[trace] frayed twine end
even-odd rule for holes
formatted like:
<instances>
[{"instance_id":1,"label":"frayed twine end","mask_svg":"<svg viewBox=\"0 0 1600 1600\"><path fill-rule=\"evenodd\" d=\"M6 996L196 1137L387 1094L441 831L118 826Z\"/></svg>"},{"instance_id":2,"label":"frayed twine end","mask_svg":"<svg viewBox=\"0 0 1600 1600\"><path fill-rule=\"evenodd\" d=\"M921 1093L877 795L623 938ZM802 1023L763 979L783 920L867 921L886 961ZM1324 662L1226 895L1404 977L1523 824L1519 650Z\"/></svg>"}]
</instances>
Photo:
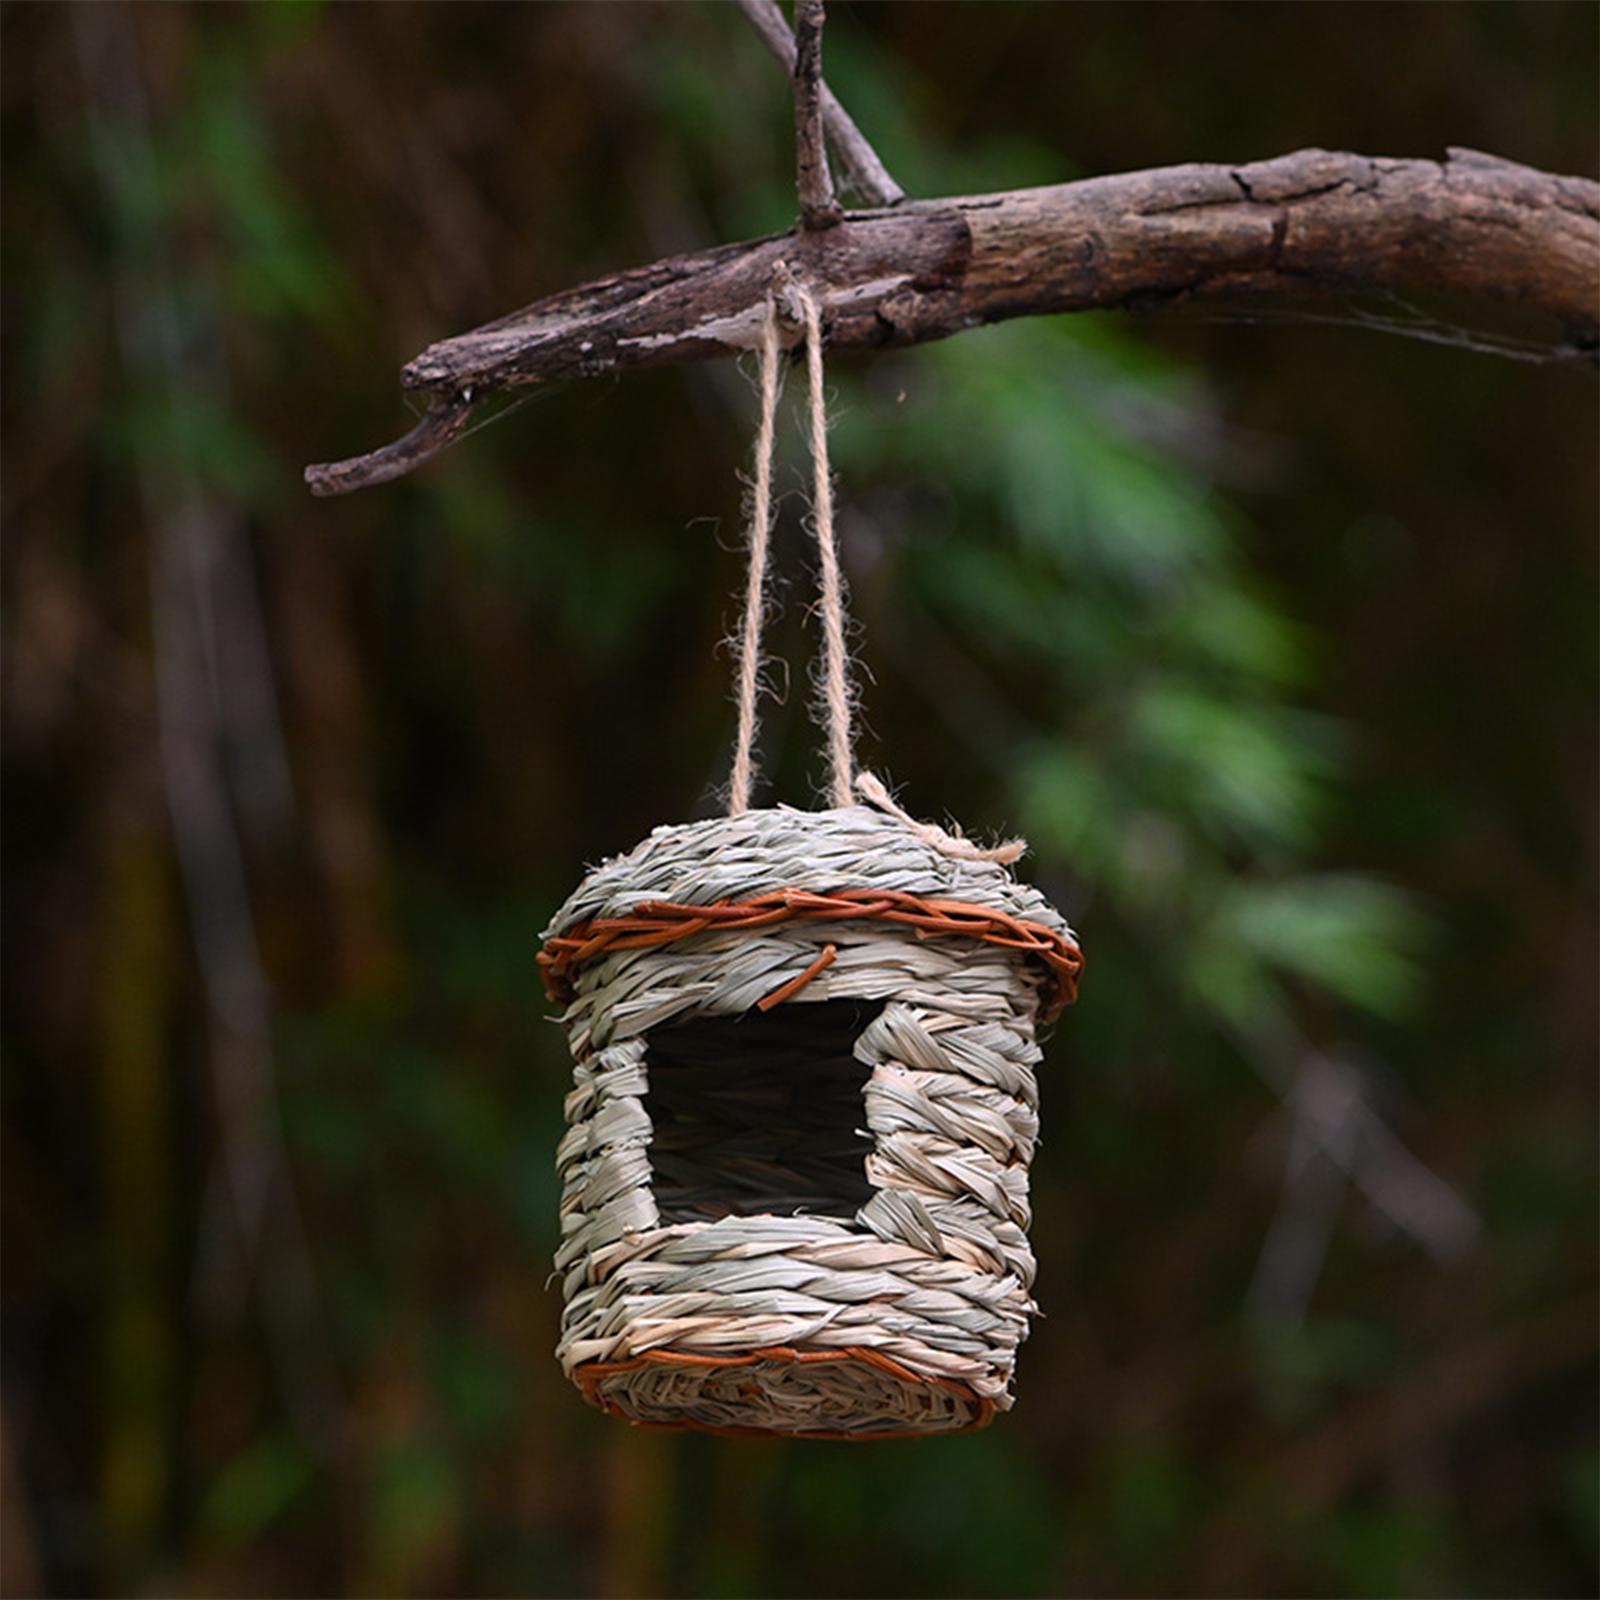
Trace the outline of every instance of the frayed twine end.
<instances>
[{"instance_id":1,"label":"frayed twine end","mask_svg":"<svg viewBox=\"0 0 1600 1600\"><path fill-rule=\"evenodd\" d=\"M925 842L944 855L957 860L992 862L1008 866L1013 864L1027 852L1026 839L1014 838L990 847L984 847L932 823L917 820L896 803L883 782L874 773L862 772L855 776L854 788L862 798L894 817Z\"/></svg>"}]
</instances>

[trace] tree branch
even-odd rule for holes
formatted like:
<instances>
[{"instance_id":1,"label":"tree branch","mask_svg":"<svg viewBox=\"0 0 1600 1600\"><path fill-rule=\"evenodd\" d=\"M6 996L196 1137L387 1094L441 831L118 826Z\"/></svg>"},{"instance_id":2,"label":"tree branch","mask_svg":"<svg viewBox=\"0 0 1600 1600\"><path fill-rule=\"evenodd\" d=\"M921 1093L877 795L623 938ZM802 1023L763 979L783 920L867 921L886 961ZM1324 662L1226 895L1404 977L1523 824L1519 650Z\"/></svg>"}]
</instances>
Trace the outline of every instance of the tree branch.
<instances>
[{"instance_id":1,"label":"tree branch","mask_svg":"<svg viewBox=\"0 0 1600 1600\"><path fill-rule=\"evenodd\" d=\"M437 394L415 427L399 439L368 454L340 462L307 466L303 477L315 496L324 497L348 493L360 488L374 486L405 475L452 444L466 428L476 407L470 385L458 392Z\"/></svg>"},{"instance_id":2,"label":"tree branch","mask_svg":"<svg viewBox=\"0 0 1600 1600\"><path fill-rule=\"evenodd\" d=\"M894 180L875 151L826 82L818 78L824 128L848 183L852 185L871 207L893 206L905 198L905 192ZM737 0L739 7L763 43L788 74L794 74L796 58L795 42L777 0Z\"/></svg>"},{"instance_id":3,"label":"tree branch","mask_svg":"<svg viewBox=\"0 0 1600 1600\"><path fill-rule=\"evenodd\" d=\"M784 263L820 299L831 350L915 344L1017 316L1098 309L1154 309L1196 299L1271 300L1320 291L1438 292L1526 307L1554 318L1571 354L1596 352L1600 290L1600 183L1544 173L1472 151L1452 150L1445 162L1375 158L1311 150L1245 166L1186 165L985 196L905 203L893 209L846 213L838 225L671 258L590 282L426 350L402 372L405 387L434 391L429 420L405 439L367 456L306 470L314 493L335 494L400 476L459 436L472 409L497 390L737 355L757 345L775 265Z\"/></svg>"},{"instance_id":4,"label":"tree branch","mask_svg":"<svg viewBox=\"0 0 1600 1600\"><path fill-rule=\"evenodd\" d=\"M796 183L803 226L810 231L830 228L840 221L841 211L834 192L824 137L821 98L821 38L825 15L824 0L795 0L795 62L793 74L796 145Z\"/></svg>"}]
</instances>

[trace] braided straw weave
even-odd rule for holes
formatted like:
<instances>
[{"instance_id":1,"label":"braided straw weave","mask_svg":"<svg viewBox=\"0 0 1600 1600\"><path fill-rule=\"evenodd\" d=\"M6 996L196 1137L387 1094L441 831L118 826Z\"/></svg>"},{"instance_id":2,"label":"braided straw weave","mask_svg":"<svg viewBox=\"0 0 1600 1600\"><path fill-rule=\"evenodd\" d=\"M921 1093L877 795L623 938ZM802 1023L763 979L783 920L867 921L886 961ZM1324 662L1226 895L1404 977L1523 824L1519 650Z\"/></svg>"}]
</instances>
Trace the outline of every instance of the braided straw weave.
<instances>
[{"instance_id":1,"label":"braided straw weave","mask_svg":"<svg viewBox=\"0 0 1600 1600\"><path fill-rule=\"evenodd\" d=\"M664 829L592 873L552 920L540 959L577 1063L560 1152L562 1242L556 1260L566 1300L558 1358L592 1404L640 1423L735 1432L857 1439L980 1427L1009 1404L1012 1368L1032 1310L1027 1171L1037 1133L1036 1023L1072 997L1079 960L1070 927L1044 899L993 861L953 859L891 815L853 805L814 813L775 807Z\"/></svg>"}]
</instances>

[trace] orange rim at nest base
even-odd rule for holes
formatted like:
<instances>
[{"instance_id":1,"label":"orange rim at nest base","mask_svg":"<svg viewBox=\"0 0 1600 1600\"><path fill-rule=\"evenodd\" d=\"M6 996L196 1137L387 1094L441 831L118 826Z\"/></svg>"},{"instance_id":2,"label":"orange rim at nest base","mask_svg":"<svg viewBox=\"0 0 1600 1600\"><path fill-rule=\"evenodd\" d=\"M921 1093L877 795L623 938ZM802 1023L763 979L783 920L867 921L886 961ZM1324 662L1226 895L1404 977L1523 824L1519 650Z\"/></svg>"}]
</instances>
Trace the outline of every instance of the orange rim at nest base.
<instances>
[{"instance_id":1,"label":"orange rim at nest base","mask_svg":"<svg viewBox=\"0 0 1600 1600\"><path fill-rule=\"evenodd\" d=\"M912 929L920 936L966 936L1035 958L1043 964L1048 979L1041 1006L1042 1021L1051 1022L1075 997L1084 960L1078 948L1060 934L1040 924L969 903L887 890L842 890L827 894L786 887L744 901L689 905L661 901L643 902L626 916L591 918L549 938L537 958L550 999L563 1005L573 999L575 970L592 960L617 952L661 947L708 931L752 931L793 921L882 920Z\"/></svg>"},{"instance_id":2,"label":"orange rim at nest base","mask_svg":"<svg viewBox=\"0 0 1600 1600\"><path fill-rule=\"evenodd\" d=\"M910 1428L887 1431L790 1430L650 1420L635 1417L597 1391L604 1378L654 1365L723 1370L750 1366L762 1361L803 1364L860 1361L876 1368L897 1380L915 1386L943 1389L978 1407L975 1419L955 1427L931 1431L951 1433L976 1431L988 1426L997 1412L994 1403L957 1381L917 1374L880 1352L864 1347L847 1346L835 1351L801 1351L789 1346L764 1347L738 1357L715 1357L660 1350L619 1362L587 1362L573 1369L572 1378L588 1399L601 1409L636 1426L661 1431L688 1431L712 1433L730 1437L795 1437L822 1441L857 1442L929 1437L930 1430Z\"/></svg>"}]
</instances>

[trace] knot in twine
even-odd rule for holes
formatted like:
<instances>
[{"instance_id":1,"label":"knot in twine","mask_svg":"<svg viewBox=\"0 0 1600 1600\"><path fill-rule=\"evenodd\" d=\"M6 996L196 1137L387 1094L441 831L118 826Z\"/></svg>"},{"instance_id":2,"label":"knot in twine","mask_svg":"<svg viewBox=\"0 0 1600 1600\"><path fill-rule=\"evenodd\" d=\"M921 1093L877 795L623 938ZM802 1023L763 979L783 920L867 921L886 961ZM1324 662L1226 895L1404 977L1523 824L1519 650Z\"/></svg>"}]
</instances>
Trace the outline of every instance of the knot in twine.
<instances>
[{"instance_id":1,"label":"knot in twine","mask_svg":"<svg viewBox=\"0 0 1600 1600\"><path fill-rule=\"evenodd\" d=\"M962 836L959 831L951 832L936 824L917 820L896 803L881 780L874 773L862 772L855 776L854 789L866 800L897 819L910 831L937 851L953 859L976 862L992 862L1008 866L1018 861L1028 848L1026 840L1019 837L1004 841L992 847L980 846Z\"/></svg>"}]
</instances>

